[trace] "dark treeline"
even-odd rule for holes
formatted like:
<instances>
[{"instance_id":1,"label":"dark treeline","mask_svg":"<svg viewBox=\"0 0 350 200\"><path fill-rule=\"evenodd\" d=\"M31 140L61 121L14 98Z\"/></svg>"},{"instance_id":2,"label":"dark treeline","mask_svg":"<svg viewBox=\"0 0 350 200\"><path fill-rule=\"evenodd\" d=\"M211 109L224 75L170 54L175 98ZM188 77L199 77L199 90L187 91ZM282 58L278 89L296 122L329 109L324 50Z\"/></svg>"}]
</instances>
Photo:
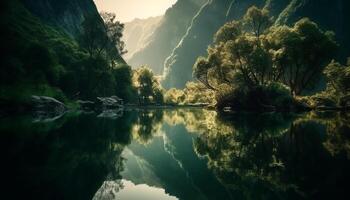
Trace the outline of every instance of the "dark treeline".
<instances>
[{"instance_id":1,"label":"dark treeline","mask_svg":"<svg viewBox=\"0 0 350 200\"><path fill-rule=\"evenodd\" d=\"M130 66L125 63L121 56L126 52L124 43L121 39L123 33L124 25L116 20L116 15L109 13L100 13L87 11L81 24L74 24L82 30L73 36L60 27L52 25L43 21L38 17L30 12L21 1L5 1L1 18L1 35L2 51L1 55L2 69L0 80L0 102L23 103L27 102L31 95L38 95L49 96L65 102L78 99L92 100L99 96L118 96L126 102L135 103L143 103L140 99L151 99L143 101L147 103L162 102L162 95L153 76L148 70L139 71L134 73ZM149 85L144 83L150 80L155 84Z\"/></svg>"}]
</instances>

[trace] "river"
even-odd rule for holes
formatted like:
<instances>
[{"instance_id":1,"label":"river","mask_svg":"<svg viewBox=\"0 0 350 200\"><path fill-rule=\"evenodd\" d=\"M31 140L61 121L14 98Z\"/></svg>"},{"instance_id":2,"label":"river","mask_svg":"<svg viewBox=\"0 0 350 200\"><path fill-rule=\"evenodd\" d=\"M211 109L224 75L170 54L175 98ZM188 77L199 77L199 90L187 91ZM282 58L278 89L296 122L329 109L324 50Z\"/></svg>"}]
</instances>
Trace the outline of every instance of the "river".
<instances>
[{"instance_id":1,"label":"river","mask_svg":"<svg viewBox=\"0 0 350 200\"><path fill-rule=\"evenodd\" d=\"M52 118L33 116L17 116L0 118L0 135L2 179L3 183L1 188L4 199L54 199L132 200L204 200L261 199L349 199L347 183L350 179L350 116L342 113L303 113L299 114L273 113L258 114L254 113L219 114L215 112L198 108L193 109L132 110L116 113L97 114L93 113L71 112L59 117Z\"/></svg>"}]
</instances>

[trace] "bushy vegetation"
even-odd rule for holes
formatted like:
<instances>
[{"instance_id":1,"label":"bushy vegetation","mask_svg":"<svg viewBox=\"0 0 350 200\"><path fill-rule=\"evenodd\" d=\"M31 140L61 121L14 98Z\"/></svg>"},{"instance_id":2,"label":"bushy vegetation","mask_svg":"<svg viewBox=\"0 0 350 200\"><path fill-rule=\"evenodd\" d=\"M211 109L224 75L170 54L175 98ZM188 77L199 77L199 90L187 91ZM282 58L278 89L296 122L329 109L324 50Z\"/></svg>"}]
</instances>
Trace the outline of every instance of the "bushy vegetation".
<instances>
[{"instance_id":1,"label":"bushy vegetation","mask_svg":"<svg viewBox=\"0 0 350 200\"><path fill-rule=\"evenodd\" d=\"M164 96L164 100L166 104L173 105L180 105L199 104L213 104L214 96L215 95L213 91L209 90L202 84L198 82L188 82L183 90L172 88L167 91L166 92Z\"/></svg>"},{"instance_id":2,"label":"bushy vegetation","mask_svg":"<svg viewBox=\"0 0 350 200\"><path fill-rule=\"evenodd\" d=\"M134 71L133 79L134 85L136 88L138 95L138 103L142 105L153 104L163 104L164 100L163 94L164 90L161 86L159 80L153 73L151 69L145 66L143 66Z\"/></svg>"},{"instance_id":3,"label":"bushy vegetation","mask_svg":"<svg viewBox=\"0 0 350 200\"><path fill-rule=\"evenodd\" d=\"M98 15L87 16L82 25L82 33L79 38L78 42L59 28L47 25L34 16L24 7L20 1L5 1L5 8L1 15L1 27L3 27L1 34L1 42L3 51L1 55L2 65L2 71L0 75L0 84L1 90L0 99L7 100L23 101L32 95L45 95L50 94L50 96L58 99L64 101L68 99L92 99L98 96L106 96L117 95L129 102L134 100L135 90L132 85L132 72L131 67L126 65L120 55L125 53L124 44L121 40L123 28L123 24L115 20L115 15L103 13L102 18ZM39 89L45 86L45 90ZM22 96L26 94L29 96Z\"/></svg>"},{"instance_id":4,"label":"bushy vegetation","mask_svg":"<svg viewBox=\"0 0 350 200\"><path fill-rule=\"evenodd\" d=\"M304 101L312 107L315 108L330 108L334 109L335 108L348 109L350 105L350 64L348 58L348 62L346 66L334 61L327 65L324 71L324 75L326 78L327 86L325 90L314 95L307 97L302 98L301 100Z\"/></svg>"},{"instance_id":5,"label":"bushy vegetation","mask_svg":"<svg viewBox=\"0 0 350 200\"><path fill-rule=\"evenodd\" d=\"M227 106L242 109L255 110L263 108L291 108L293 101L293 97L303 95L307 90L314 89L319 82L321 76L324 69L331 59L337 47L334 37L334 33L328 31L326 32L320 29L317 24L306 18L299 20L292 26L272 26L272 20L269 15L269 11L265 9L259 9L254 6L249 8L242 20L229 22L219 29L214 38L214 42L208 49L208 57L199 57L194 67L194 76L209 89L215 91L219 109Z\"/></svg>"}]
</instances>

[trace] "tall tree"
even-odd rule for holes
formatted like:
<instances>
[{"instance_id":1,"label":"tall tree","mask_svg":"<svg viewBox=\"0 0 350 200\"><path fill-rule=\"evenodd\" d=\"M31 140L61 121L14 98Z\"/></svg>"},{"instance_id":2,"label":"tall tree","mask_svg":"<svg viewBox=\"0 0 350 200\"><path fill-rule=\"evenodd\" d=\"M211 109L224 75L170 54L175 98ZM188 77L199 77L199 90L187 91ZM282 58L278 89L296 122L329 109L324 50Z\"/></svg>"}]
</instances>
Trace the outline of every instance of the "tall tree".
<instances>
[{"instance_id":1,"label":"tall tree","mask_svg":"<svg viewBox=\"0 0 350 200\"><path fill-rule=\"evenodd\" d=\"M268 11L252 7L247 12L242 20L230 22L220 28L214 38L215 42L212 46L208 48L208 54L207 58L200 57L194 66L194 76L201 82L209 88L216 90L222 84L234 88L241 84L252 88L268 85L272 82L281 82L290 87L292 95L300 95L307 89L311 89L319 79L326 64L330 61L337 46L332 32L325 32L318 27L317 24L306 18L300 20L292 27L285 26L271 27L271 19L268 14Z\"/></svg>"},{"instance_id":2,"label":"tall tree","mask_svg":"<svg viewBox=\"0 0 350 200\"><path fill-rule=\"evenodd\" d=\"M324 69L334 55L337 45L334 39L334 32L325 32L320 29L317 24L306 18L299 20L293 27L281 26L283 27L278 27L272 30L269 35L269 39L275 51L274 57L275 65L278 70L278 77L282 82L290 87L293 95L300 95L307 89L311 88L317 84Z\"/></svg>"},{"instance_id":3,"label":"tall tree","mask_svg":"<svg viewBox=\"0 0 350 200\"><path fill-rule=\"evenodd\" d=\"M141 104L158 103L163 103L163 90L159 82L155 76L150 68L144 66L134 71L134 84L138 90L139 99L139 103Z\"/></svg>"},{"instance_id":4,"label":"tall tree","mask_svg":"<svg viewBox=\"0 0 350 200\"><path fill-rule=\"evenodd\" d=\"M82 24L82 33L79 40L81 46L87 50L90 56L90 57L97 56L101 55L103 51L104 51L106 47L108 42L108 38L107 36L105 27L103 22L99 16L93 15L87 15L89 16L85 16L85 19Z\"/></svg>"},{"instance_id":5,"label":"tall tree","mask_svg":"<svg viewBox=\"0 0 350 200\"><path fill-rule=\"evenodd\" d=\"M109 45L106 47L110 50L108 51L113 53L116 50L119 55L122 55L128 52L125 49L125 44L121 39L123 35L124 26L125 25L120 22L116 20L116 16L114 13L102 12L100 14L104 22L105 27L107 36L108 36L109 41Z\"/></svg>"}]
</instances>

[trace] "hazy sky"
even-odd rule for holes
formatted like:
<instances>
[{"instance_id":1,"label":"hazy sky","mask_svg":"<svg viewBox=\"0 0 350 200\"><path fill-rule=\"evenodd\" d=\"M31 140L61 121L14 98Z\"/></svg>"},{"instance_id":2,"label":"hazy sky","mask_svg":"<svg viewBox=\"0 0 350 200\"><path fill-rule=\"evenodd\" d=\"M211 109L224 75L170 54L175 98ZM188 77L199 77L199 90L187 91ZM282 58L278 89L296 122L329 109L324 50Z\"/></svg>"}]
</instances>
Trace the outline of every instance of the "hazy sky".
<instances>
[{"instance_id":1,"label":"hazy sky","mask_svg":"<svg viewBox=\"0 0 350 200\"><path fill-rule=\"evenodd\" d=\"M130 21L135 18L145 18L153 16L158 16L164 14L167 8L171 7L177 0L94 0L96 5L100 11L104 11L116 13L118 20L123 21L121 22L126 22Z\"/></svg>"}]
</instances>

